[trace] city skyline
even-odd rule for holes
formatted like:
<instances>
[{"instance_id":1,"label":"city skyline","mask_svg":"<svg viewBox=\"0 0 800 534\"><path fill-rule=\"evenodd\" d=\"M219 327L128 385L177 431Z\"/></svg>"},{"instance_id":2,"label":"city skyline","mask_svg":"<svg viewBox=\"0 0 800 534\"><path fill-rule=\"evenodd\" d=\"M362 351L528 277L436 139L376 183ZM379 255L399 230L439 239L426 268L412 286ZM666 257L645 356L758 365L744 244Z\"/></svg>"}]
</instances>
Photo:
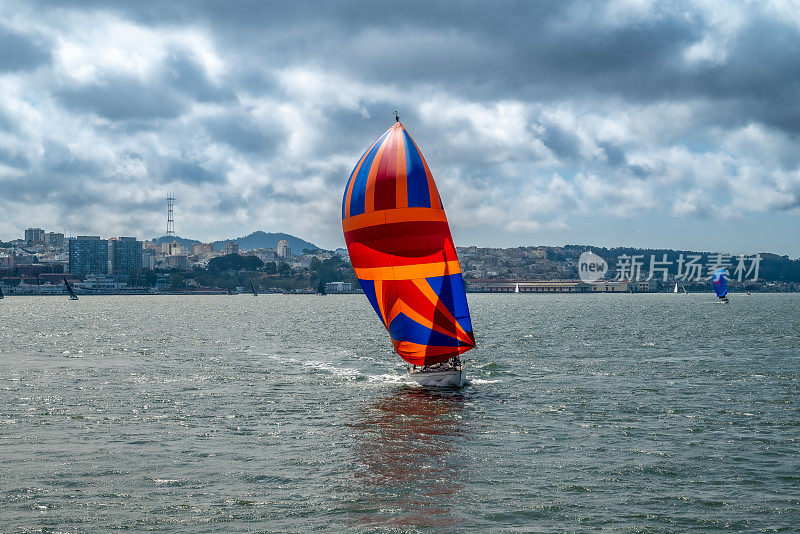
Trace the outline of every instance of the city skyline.
<instances>
[{"instance_id":1,"label":"city skyline","mask_svg":"<svg viewBox=\"0 0 800 534\"><path fill-rule=\"evenodd\" d=\"M99 232L77 235L49 231L38 227L29 227L24 230L23 238L5 239L0 238L0 242L26 241L29 245L38 240L28 238L29 234L39 232L43 238L37 241L46 244L52 235L65 241L88 237L98 237L107 241L118 239L136 239L143 243L157 241L161 244L173 239L181 241L194 242L198 245L218 245L224 251L230 243L236 245L237 240L244 240L252 238L258 234L268 234L262 230L256 230L245 235L215 239L207 241L199 240L189 235L164 235L150 237L115 235ZM615 244L603 245L581 243L564 243L558 244L532 243L525 245L503 247L492 245L479 245L457 244L457 248L482 248L504 250L509 250L517 248L531 248L544 247L548 248L581 247L588 251L599 248L620 249L628 248L646 250L668 250L674 252L685 251L705 254L718 253L727 254L731 256L745 256L763 253L786 256L794 260L800 260L789 255L776 251L761 249L756 252L746 253L726 251L720 248L699 249L624 245ZM272 236L286 236L299 242L308 244L306 248L318 247L323 250L331 251L344 250L342 246L328 249L307 241L300 236L279 232L272 232ZM280 244L286 241L278 241L276 247L266 247L278 251Z\"/></svg>"},{"instance_id":2,"label":"city skyline","mask_svg":"<svg viewBox=\"0 0 800 534\"><path fill-rule=\"evenodd\" d=\"M718 251L746 254L768 251L800 258L800 243L785 237L800 227L800 158L795 147L800 121L796 105L800 18L788 3L691 4L623 0L600 3L513 4L499 10L480 3L373 5L311 3L289 6L243 2L227 5L108 2L0 4L8 15L0 25L0 44L7 51L0 64L0 240L18 239L30 225L72 234L156 237L165 234L166 196L174 190L176 235L210 242L259 230L291 233L331 250L343 246L339 213L342 189L361 152L392 122L395 109L420 146L439 185L457 246L509 246L577 244Z\"/></svg>"}]
</instances>

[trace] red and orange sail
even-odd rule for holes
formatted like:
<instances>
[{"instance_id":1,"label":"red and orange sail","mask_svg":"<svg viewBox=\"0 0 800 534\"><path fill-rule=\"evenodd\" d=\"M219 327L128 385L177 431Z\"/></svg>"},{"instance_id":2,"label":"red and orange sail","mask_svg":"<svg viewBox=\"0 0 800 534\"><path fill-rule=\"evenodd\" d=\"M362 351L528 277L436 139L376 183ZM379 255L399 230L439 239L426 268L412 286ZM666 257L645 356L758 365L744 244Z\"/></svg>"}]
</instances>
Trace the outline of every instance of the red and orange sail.
<instances>
[{"instance_id":1,"label":"red and orange sail","mask_svg":"<svg viewBox=\"0 0 800 534\"><path fill-rule=\"evenodd\" d=\"M354 270L367 297L389 333L396 352L406 361L415 365L429 365L447 360L474 347L475 343L460 267L443 207L431 173L421 152L399 120L381 136L361 157L351 174L343 196L342 221L344 235Z\"/></svg>"}]
</instances>

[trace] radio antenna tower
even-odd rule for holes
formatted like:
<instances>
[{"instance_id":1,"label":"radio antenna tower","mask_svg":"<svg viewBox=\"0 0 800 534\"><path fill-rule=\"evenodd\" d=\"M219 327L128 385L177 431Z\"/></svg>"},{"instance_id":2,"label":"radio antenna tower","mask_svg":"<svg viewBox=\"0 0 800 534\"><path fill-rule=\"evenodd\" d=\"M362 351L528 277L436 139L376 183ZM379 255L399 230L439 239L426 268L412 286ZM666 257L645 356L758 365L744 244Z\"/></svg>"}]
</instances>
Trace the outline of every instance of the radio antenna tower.
<instances>
[{"instance_id":1,"label":"radio antenna tower","mask_svg":"<svg viewBox=\"0 0 800 534\"><path fill-rule=\"evenodd\" d=\"M174 219L173 208L175 199L171 191L167 198L168 214L166 235L169 237L175 237Z\"/></svg>"}]
</instances>

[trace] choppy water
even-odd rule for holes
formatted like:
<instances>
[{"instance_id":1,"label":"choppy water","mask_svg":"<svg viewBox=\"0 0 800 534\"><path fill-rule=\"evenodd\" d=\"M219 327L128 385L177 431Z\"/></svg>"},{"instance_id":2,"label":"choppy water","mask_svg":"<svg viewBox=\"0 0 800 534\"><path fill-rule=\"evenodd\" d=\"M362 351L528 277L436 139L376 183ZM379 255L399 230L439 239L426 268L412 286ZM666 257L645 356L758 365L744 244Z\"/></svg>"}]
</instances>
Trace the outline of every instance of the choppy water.
<instances>
[{"instance_id":1,"label":"choppy water","mask_svg":"<svg viewBox=\"0 0 800 534\"><path fill-rule=\"evenodd\" d=\"M206 532L371 530L408 531L582 531L793 530L800 526L800 295L733 295L731 305L719 305L711 295L469 295L479 348L467 354L470 385L458 391L429 391L408 382L371 308L361 296L207 296L84 297L73 303L62 297L10 297L0 302L0 531L75 531L116 529Z\"/></svg>"}]
</instances>

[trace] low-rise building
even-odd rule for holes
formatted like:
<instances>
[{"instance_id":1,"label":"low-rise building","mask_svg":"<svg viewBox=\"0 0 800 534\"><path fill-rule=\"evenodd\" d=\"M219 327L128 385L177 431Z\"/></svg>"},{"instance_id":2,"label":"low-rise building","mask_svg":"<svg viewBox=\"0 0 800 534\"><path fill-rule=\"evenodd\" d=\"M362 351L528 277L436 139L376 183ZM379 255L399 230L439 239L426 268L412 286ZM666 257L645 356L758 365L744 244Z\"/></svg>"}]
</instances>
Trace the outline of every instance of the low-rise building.
<instances>
[{"instance_id":1,"label":"low-rise building","mask_svg":"<svg viewBox=\"0 0 800 534\"><path fill-rule=\"evenodd\" d=\"M325 288L326 292L331 293L335 293L350 292L352 289L352 284L341 281L336 282L329 282L325 284Z\"/></svg>"},{"instance_id":2,"label":"low-rise building","mask_svg":"<svg viewBox=\"0 0 800 534\"><path fill-rule=\"evenodd\" d=\"M272 249L256 249L252 251L252 255L258 257L261 261L265 262L274 262L278 260L278 256L276 251Z\"/></svg>"},{"instance_id":3,"label":"low-rise building","mask_svg":"<svg viewBox=\"0 0 800 534\"><path fill-rule=\"evenodd\" d=\"M87 290L98 291L117 291L127 287L127 283L123 281L126 278L120 275L106 274L104 275L97 274L87 276L83 282L77 282L76 286Z\"/></svg>"},{"instance_id":4,"label":"low-rise building","mask_svg":"<svg viewBox=\"0 0 800 534\"><path fill-rule=\"evenodd\" d=\"M628 291L628 284L624 282L610 281L590 284L582 281L572 280L540 281L500 281L490 279L466 280L466 289L473 292L504 293L570 293L623 292Z\"/></svg>"},{"instance_id":5,"label":"low-rise building","mask_svg":"<svg viewBox=\"0 0 800 534\"><path fill-rule=\"evenodd\" d=\"M657 291L659 287L659 281L652 279L650 280L637 280L627 281L628 286L628 290L635 292L646 292Z\"/></svg>"}]
</instances>

